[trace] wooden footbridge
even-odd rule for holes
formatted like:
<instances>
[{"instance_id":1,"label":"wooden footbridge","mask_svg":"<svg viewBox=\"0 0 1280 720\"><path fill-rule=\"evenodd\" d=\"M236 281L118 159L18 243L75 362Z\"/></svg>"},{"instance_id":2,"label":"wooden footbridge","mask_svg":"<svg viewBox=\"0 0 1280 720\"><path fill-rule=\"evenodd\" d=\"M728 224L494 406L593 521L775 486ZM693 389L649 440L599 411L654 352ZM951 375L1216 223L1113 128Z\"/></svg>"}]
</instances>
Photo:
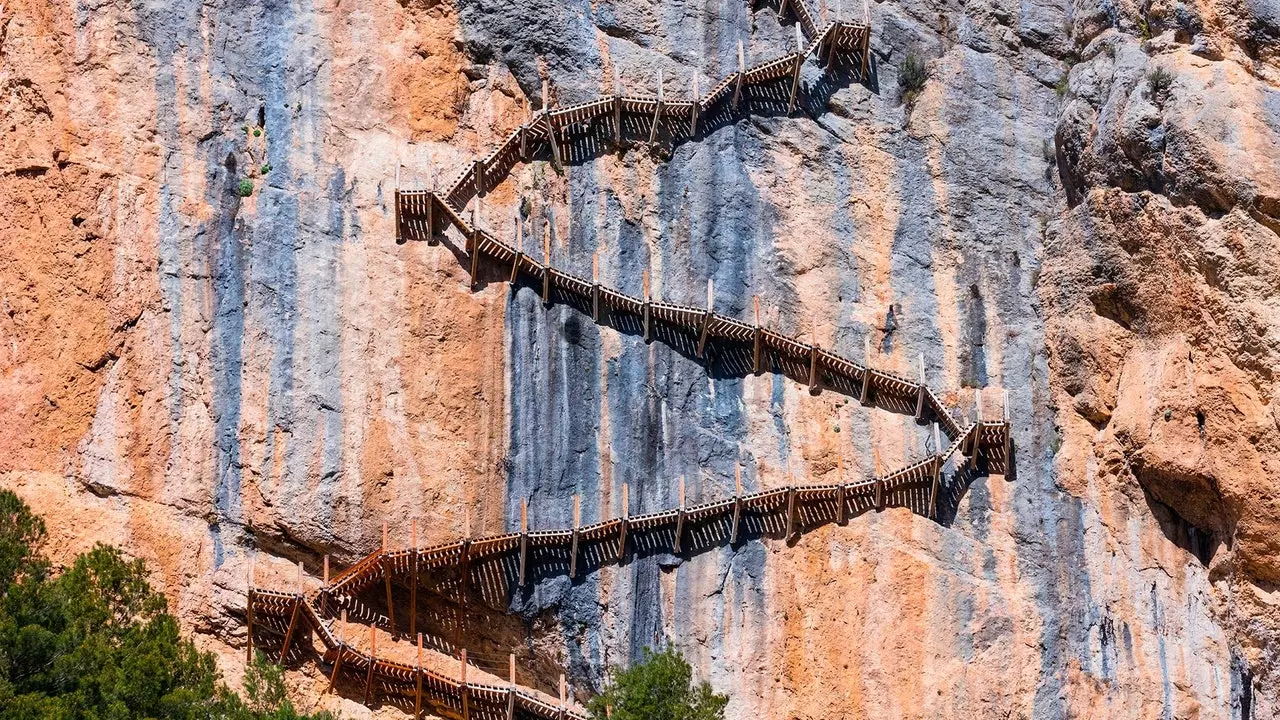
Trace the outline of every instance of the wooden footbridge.
<instances>
[{"instance_id":1,"label":"wooden footbridge","mask_svg":"<svg viewBox=\"0 0 1280 720\"><path fill-rule=\"evenodd\" d=\"M580 146L610 136L616 146L628 141L675 142L698 137L709 119L749 112L750 99L782 85L788 114L796 110L801 66L810 58L829 63L850 55L863 79L869 71L870 31L865 8L862 22L820 21L803 0L780 0L779 15L794 14L798 49L793 53L748 67L740 43L737 68L702 96L695 76L691 98L666 98L660 74L654 96L625 95L615 74L614 94L569 107L553 108L544 82L542 109L508 136L490 155L471 163L444 192L397 189L395 196L396 240L437 242L451 227L464 238L474 290L482 269L498 268L509 283L538 289L545 304L566 303L603 324L665 343L737 374L779 372L820 392L825 388L857 398L862 404L907 414L933 426L929 456L894 471L873 476L846 481L842 466L836 484L795 484L743 494L740 473L734 495L686 504L684 480L679 481L678 506L632 516L628 485L623 485L620 505L614 518L582 526L579 497L574 498L572 527L530 530L526 501L522 501L520 531L420 547L415 526L408 547L391 549L384 524L382 548L331 578L327 556L320 588L304 593L301 577L295 593L258 589L250 569L247 605L248 655L267 646L281 658L313 656L327 664L331 690L343 679L361 685L366 705L376 695L420 716L425 708L451 717L566 720L586 715L568 699L562 674L558 698L518 684L512 655L507 682L478 681L460 641L465 608L473 601L503 611L540 581L566 575L572 581L601 567L656 553L688 556L771 536L790 542L809 529L897 506L937 520L941 501L951 502L977 472L1007 472L1011 455L1007 400L1000 421L984 420L980 392L973 417L950 411L924 380L923 362L917 379L870 367L868 350L862 363L762 326L757 297L753 323L714 312L710 282L706 307L675 305L651 297L647 273L641 298L601 285L597 269L590 281L551 266L549 235L544 235L541 260L525 253L522 227L509 243L479 227L480 200L521 162L542 158L557 164L580 157ZM457 674L444 673L422 664L423 636L418 632L419 588L432 600L458 608ZM377 627L418 640L416 664L377 655ZM341 633L349 614L371 627L367 653L344 641ZM398 623L394 595L402 597Z\"/></svg>"}]
</instances>

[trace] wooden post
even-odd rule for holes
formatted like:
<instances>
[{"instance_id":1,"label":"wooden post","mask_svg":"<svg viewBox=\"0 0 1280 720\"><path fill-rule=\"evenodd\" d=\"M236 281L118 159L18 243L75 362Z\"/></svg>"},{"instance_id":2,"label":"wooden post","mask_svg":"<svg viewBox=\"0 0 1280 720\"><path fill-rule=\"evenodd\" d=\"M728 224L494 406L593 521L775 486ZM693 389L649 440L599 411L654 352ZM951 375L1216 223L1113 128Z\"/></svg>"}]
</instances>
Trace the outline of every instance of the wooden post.
<instances>
[{"instance_id":1,"label":"wooden post","mask_svg":"<svg viewBox=\"0 0 1280 720\"><path fill-rule=\"evenodd\" d=\"M837 524L843 527L846 523L846 486L843 475L843 460L842 455L837 454L838 485L837 494L837 503L838 507L837 514Z\"/></svg>"},{"instance_id":2,"label":"wooden post","mask_svg":"<svg viewBox=\"0 0 1280 720\"><path fill-rule=\"evenodd\" d=\"M421 716L423 671L422 664L423 642L423 637L421 633L417 633L417 652L415 670L415 683L416 687L415 692L414 720L418 720Z\"/></svg>"},{"instance_id":3,"label":"wooden post","mask_svg":"<svg viewBox=\"0 0 1280 720\"><path fill-rule=\"evenodd\" d=\"M683 526L685 518L685 479L682 475L679 481L679 507L678 511L674 537L673 550L673 554L679 554L681 550L681 539Z\"/></svg>"},{"instance_id":4,"label":"wooden post","mask_svg":"<svg viewBox=\"0 0 1280 720\"><path fill-rule=\"evenodd\" d=\"M559 691L560 705L558 715L563 720L566 714L567 696L567 692L565 675L562 672L560 676Z\"/></svg>"},{"instance_id":5,"label":"wooden post","mask_svg":"<svg viewBox=\"0 0 1280 720\"><path fill-rule=\"evenodd\" d=\"M576 578L576 567L578 552L580 526L581 522L580 509L580 494L575 494L573 498L573 528L571 538L570 561L570 576L571 580Z\"/></svg>"},{"instance_id":6,"label":"wooden post","mask_svg":"<svg viewBox=\"0 0 1280 720\"><path fill-rule=\"evenodd\" d=\"M629 525L629 485L625 482L622 486L622 501L620 527L620 532L618 544L618 551L617 560L620 565L625 558L626 548L626 538Z\"/></svg>"},{"instance_id":7,"label":"wooden post","mask_svg":"<svg viewBox=\"0 0 1280 720\"><path fill-rule=\"evenodd\" d=\"M473 169L474 173L474 181L476 188L476 194L477 198L482 197L485 192L485 169L483 159L477 159L474 163Z\"/></svg>"},{"instance_id":8,"label":"wooden post","mask_svg":"<svg viewBox=\"0 0 1280 720\"><path fill-rule=\"evenodd\" d=\"M699 358L704 358L705 350L710 326L713 315L713 280L709 278L707 282L707 305L699 335L699 340L697 350Z\"/></svg>"},{"instance_id":9,"label":"wooden post","mask_svg":"<svg viewBox=\"0 0 1280 720\"><path fill-rule=\"evenodd\" d=\"M649 144L654 144L657 136L657 132L663 108L663 85L662 70L659 68L657 78L657 98L654 118L651 127L649 140Z\"/></svg>"},{"instance_id":10,"label":"wooden post","mask_svg":"<svg viewBox=\"0 0 1280 720\"><path fill-rule=\"evenodd\" d=\"M982 388L975 388L974 392L975 394L975 408L977 421L980 426L983 421Z\"/></svg>"},{"instance_id":11,"label":"wooden post","mask_svg":"<svg viewBox=\"0 0 1280 720\"><path fill-rule=\"evenodd\" d=\"M736 112L739 105L741 90L745 76L745 59L743 41L738 41L738 71L735 84L735 89L732 102L732 109Z\"/></svg>"},{"instance_id":12,"label":"wooden post","mask_svg":"<svg viewBox=\"0 0 1280 720\"><path fill-rule=\"evenodd\" d=\"M527 139L529 129L530 117L529 103L527 97L522 101L523 109L523 121L520 130L520 156L522 160L527 160L528 156Z\"/></svg>"},{"instance_id":13,"label":"wooden post","mask_svg":"<svg viewBox=\"0 0 1280 720\"><path fill-rule=\"evenodd\" d=\"M973 451L969 458L971 467L976 468L982 440L983 423L984 419L982 401L982 390L979 388L975 388L975 403L976 421L975 434L972 443Z\"/></svg>"},{"instance_id":14,"label":"wooden post","mask_svg":"<svg viewBox=\"0 0 1280 720\"><path fill-rule=\"evenodd\" d=\"M1011 473L1012 466L1011 447L1011 417L1009 404L1010 400L1010 393L1006 388L1003 392L1002 418L1004 425L1004 434L1003 443L1004 461L1005 465L1004 469L1006 477Z\"/></svg>"},{"instance_id":15,"label":"wooden post","mask_svg":"<svg viewBox=\"0 0 1280 720\"><path fill-rule=\"evenodd\" d=\"M864 338L864 367L860 397L860 404L865 406L868 400L870 388L871 372L870 355L871 357L871 341L869 335Z\"/></svg>"},{"instance_id":16,"label":"wooden post","mask_svg":"<svg viewBox=\"0 0 1280 720\"><path fill-rule=\"evenodd\" d=\"M882 467L878 449L873 449L876 481L876 490L875 499L877 512L882 512L886 506L886 493L885 480L882 471Z\"/></svg>"},{"instance_id":17,"label":"wooden post","mask_svg":"<svg viewBox=\"0 0 1280 720\"><path fill-rule=\"evenodd\" d=\"M385 592L388 609L388 633L394 636L396 633L392 593L391 570L391 563L388 557L388 524L384 522L382 527L383 535L381 557L381 562L384 576Z\"/></svg>"},{"instance_id":18,"label":"wooden post","mask_svg":"<svg viewBox=\"0 0 1280 720\"><path fill-rule=\"evenodd\" d=\"M524 587L526 579L526 567L528 543L528 527L527 498L521 498L521 534L520 538L519 571L519 586Z\"/></svg>"},{"instance_id":19,"label":"wooden post","mask_svg":"<svg viewBox=\"0 0 1280 720\"><path fill-rule=\"evenodd\" d=\"M735 470L735 493L733 515L731 527L730 541L730 545L736 545L737 541L741 514L742 498L741 465L736 465Z\"/></svg>"},{"instance_id":20,"label":"wooden post","mask_svg":"<svg viewBox=\"0 0 1280 720\"><path fill-rule=\"evenodd\" d=\"M788 116L794 112L798 91L798 86L802 67L804 60L804 47L801 30L799 24L794 25L797 45L793 69L793 76L788 105Z\"/></svg>"},{"instance_id":21,"label":"wooden post","mask_svg":"<svg viewBox=\"0 0 1280 720\"><path fill-rule=\"evenodd\" d=\"M346 648L342 635L347 621L347 610L344 608L341 612L341 624L337 629L337 633L338 645L334 665L329 680L327 692L332 693L335 687L337 678L340 672L344 653Z\"/></svg>"},{"instance_id":22,"label":"wooden post","mask_svg":"<svg viewBox=\"0 0 1280 720\"><path fill-rule=\"evenodd\" d=\"M513 259L509 284L514 290L517 280L522 258L523 230L523 224L521 216L517 211L516 218L516 223L517 227L515 253Z\"/></svg>"},{"instance_id":23,"label":"wooden post","mask_svg":"<svg viewBox=\"0 0 1280 720\"><path fill-rule=\"evenodd\" d=\"M931 489L929 499L929 517L936 520L937 497L940 489L942 466L941 462L942 458L941 438L938 424L933 422L932 429L935 451L933 462L933 475Z\"/></svg>"},{"instance_id":24,"label":"wooden post","mask_svg":"<svg viewBox=\"0 0 1280 720\"><path fill-rule=\"evenodd\" d=\"M821 393L822 389L822 382L820 368L820 346L815 343L810 348L810 363L809 386L811 395L817 395Z\"/></svg>"},{"instance_id":25,"label":"wooden post","mask_svg":"<svg viewBox=\"0 0 1280 720\"><path fill-rule=\"evenodd\" d=\"M247 560L246 583L246 616L247 628L246 651L246 668L253 663L253 625L254 613L253 609L254 599L254 562L252 556Z\"/></svg>"},{"instance_id":26,"label":"wooden post","mask_svg":"<svg viewBox=\"0 0 1280 720\"><path fill-rule=\"evenodd\" d=\"M643 338L645 343L651 342L651 300L649 270L643 271L643 282L644 298L642 311L643 321Z\"/></svg>"},{"instance_id":27,"label":"wooden post","mask_svg":"<svg viewBox=\"0 0 1280 720\"><path fill-rule=\"evenodd\" d=\"M416 618L417 592L419 581L419 551L417 525L417 518L412 518L411 523L411 546L412 550L411 561L410 606L410 638L418 634L416 630Z\"/></svg>"},{"instance_id":28,"label":"wooden post","mask_svg":"<svg viewBox=\"0 0 1280 720\"><path fill-rule=\"evenodd\" d=\"M600 292L601 286L599 280L599 259L598 252L593 253L593 270L592 301L592 316L595 323L599 324L600 320Z\"/></svg>"},{"instance_id":29,"label":"wooden post","mask_svg":"<svg viewBox=\"0 0 1280 720\"><path fill-rule=\"evenodd\" d=\"M614 135L615 145L621 145L622 141L622 121L623 95L619 73L616 63L613 67L614 101Z\"/></svg>"},{"instance_id":30,"label":"wooden post","mask_svg":"<svg viewBox=\"0 0 1280 720\"><path fill-rule=\"evenodd\" d=\"M787 5L787 0L780 0L778 15L779 21L783 21L785 12Z\"/></svg>"},{"instance_id":31,"label":"wooden post","mask_svg":"<svg viewBox=\"0 0 1280 720\"><path fill-rule=\"evenodd\" d=\"M302 562L297 562L297 583L295 599L279 660L280 665L285 662L297 624L302 603L305 602L303 590L303 566Z\"/></svg>"},{"instance_id":32,"label":"wooden post","mask_svg":"<svg viewBox=\"0 0 1280 720\"><path fill-rule=\"evenodd\" d=\"M516 682L516 658L515 653L509 653L509 681L507 711L507 720L515 720Z\"/></svg>"},{"instance_id":33,"label":"wooden post","mask_svg":"<svg viewBox=\"0 0 1280 720\"><path fill-rule=\"evenodd\" d=\"M319 613L322 618L327 613L327 604L329 593L330 563L329 555L323 555L322 586L320 596L320 609Z\"/></svg>"},{"instance_id":34,"label":"wooden post","mask_svg":"<svg viewBox=\"0 0 1280 720\"><path fill-rule=\"evenodd\" d=\"M918 354L918 373L919 381L917 391L917 402L915 414L916 419L922 419L924 412L927 388L926 383L925 362L923 353Z\"/></svg>"},{"instance_id":35,"label":"wooden post","mask_svg":"<svg viewBox=\"0 0 1280 720\"><path fill-rule=\"evenodd\" d=\"M551 108L549 83L549 79L543 79L543 112L546 122L548 130L548 139L552 152L554 165L558 168L561 167L561 162L560 151L558 145L557 133Z\"/></svg>"},{"instance_id":36,"label":"wooden post","mask_svg":"<svg viewBox=\"0 0 1280 720\"><path fill-rule=\"evenodd\" d=\"M470 289L474 292L478 286L478 277L480 250L480 245L482 238L481 232L479 226L479 216L480 200L478 196L472 212L472 229L469 248L471 264L471 268Z\"/></svg>"},{"instance_id":37,"label":"wooden post","mask_svg":"<svg viewBox=\"0 0 1280 720\"><path fill-rule=\"evenodd\" d=\"M784 539L788 541L792 537L795 519L795 509L796 491L793 478L789 478L793 482L788 486L787 495L787 514L786 531Z\"/></svg>"},{"instance_id":38,"label":"wooden post","mask_svg":"<svg viewBox=\"0 0 1280 720\"><path fill-rule=\"evenodd\" d=\"M696 137L700 104L699 78L695 70L692 81L692 99L691 110L690 133L690 137Z\"/></svg>"},{"instance_id":39,"label":"wooden post","mask_svg":"<svg viewBox=\"0 0 1280 720\"><path fill-rule=\"evenodd\" d=\"M550 218L545 218L544 223L544 264L543 287L543 301L544 307L549 307L551 303L551 299L550 295L552 283L551 240L550 239Z\"/></svg>"},{"instance_id":40,"label":"wooden post","mask_svg":"<svg viewBox=\"0 0 1280 720\"><path fill-rule=\"evenodd\" d=\"M762 371L762 337L763 333L760 321L760 313L759 296L754 294L753 298L755 321L753 333L753 374L759 376Z\"/></svg>"},{"instance_id":41,"label":"wooden post","mask_svg":"<svg viewBox=\"0 0 1280 720\"><path fill-rule=\"evenodd\" d=\"M370 703L373 683L373 679L376 662L376 627L371 625L369 629L370 631L370 657L367 671L364 698L364 703L367 707Z\"/></svg>"},{"instance_id":42,"label":"wooden post","mask_svg":"<svg viewBox=\"0 0 1280 720\"><path fill-rule=\"evenodd\" d=\"M470 720L469 705L469 688L467 678L467 649L462 647L460 655L460 690L462 705L463 720Z\"/></svg>"},{"instance_id":43,"label":"wooden post","mask_svg":"<svg viewBox=\"0 0 1280 720\"><path fill-rule=\"evenodd\" d=\"M435 226L434 217L434 212L437 197L433 191L425 195L426 224L428 245L436 245L434 228Z\"/></svg>"},{"instance_id":44,"label":"wooden post","mask_svg":"<svg viewBox=\"0 0 1280 720\"><path fill-rule=\"evenodd\" d=\"M862 60L860 77L865 83L869 67L870 45L870 13L868 0L863 0L863 37Z\"/></svg>"},{"instance_id":45,"label":"wooden post","mask_svg":"<svg viewBox=\"0 0 1280 720\"><path fill-rule=\"evenodd\" d=\"M397 167L397 177L396 186L394 192L394 213L395 235L395 242L400 245L405 241L402 235L401 209L401 193L399 187L399 167Z\"/></svg>"}]
</instances>

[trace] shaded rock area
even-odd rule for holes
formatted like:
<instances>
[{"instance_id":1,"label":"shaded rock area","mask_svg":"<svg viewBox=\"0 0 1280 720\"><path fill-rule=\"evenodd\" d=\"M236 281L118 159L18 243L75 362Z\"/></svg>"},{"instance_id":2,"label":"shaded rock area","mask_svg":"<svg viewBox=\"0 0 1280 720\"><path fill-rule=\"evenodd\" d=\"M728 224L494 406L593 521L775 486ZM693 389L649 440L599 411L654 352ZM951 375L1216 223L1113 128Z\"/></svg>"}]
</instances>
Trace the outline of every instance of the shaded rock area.
<instances>
[{"instance_id":1,"label":"shaded rock area","mask_svg":"<svg viewBox=\"0 0 1280 720\"><path fill-rule=\"evenodd\" d=\"M971 412L977 387L989 403L1009 390L1017 478L978 475L942 524L897 509L814 530L793 544L774 539L687 557L657 552L577 578L544 577L500 616L472 608L463 635L479 668L516 650L532 685L549 690L563 668L580 700L647 645L674 644L729 702L729 717L1129 717L1270 718L1280 705L1280 419L1274 398L1280 347L1280 22L1274 2L871 2L872 74L864 83L848 65L805 64L796 114L749 96L750 116L673 147L636 145L580 162L523 164L483 201L481 222L509 236L520 214L532 255L548 235L556 265L590 278L595 255L606 283L638 296L647 270L655 297L701 306L712 278L716 311L750 320L756 294L767 324L848 356L914 376L919 358L948 403ZM526 497L532 528L569 525L577 493L584 523L618 515L625 482L634 513L674 505L680 476L692 499L730 496L738 466L747 489L858 477L926 453L927 427L773 375L719 378L687 353L593 324L590 316L494 281L469 294L467 266L444 245L394 244L394 187L441 188L518 126L548 78L557 105L609 94L615 67L628 91L651 94L660 69L670 95L736 70L739 40L752 61L792 51L794 19L768 0L291 2L9 0L0 16L0 478L48 518L55 561L106 540L145 560L188 631L238 683L243 655L246 571L253 556L260 585L288 588L297 560L316 584L324 554L339 568L379 546L382 522L400 545L417 517L423 544L517 528ZM389 703L366 709L358 694L329 694L315 663L294 664L287 675L301 706L338 708L345 717L405 717ZM424 623L447 653L457 628L446 605ZM908 57L923 62L929 79L909 93L899 81Z\"/></svg>"}]
</instances>

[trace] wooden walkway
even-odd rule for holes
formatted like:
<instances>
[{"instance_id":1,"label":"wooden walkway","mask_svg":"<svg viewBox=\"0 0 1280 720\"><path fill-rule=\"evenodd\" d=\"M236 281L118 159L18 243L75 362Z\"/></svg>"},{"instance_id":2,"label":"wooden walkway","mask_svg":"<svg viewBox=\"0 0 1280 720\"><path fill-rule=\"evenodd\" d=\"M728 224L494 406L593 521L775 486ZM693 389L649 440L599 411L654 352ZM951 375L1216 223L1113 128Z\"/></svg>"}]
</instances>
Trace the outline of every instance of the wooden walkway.
<instances>
[{"instance_id":1,"label":"wooden walkway","mask_svg":"<svg viewBox=\"0 0 1280 720\"><path fill-rule=\"evenodd\" d=\"M627 485L623 486L620 516L586 525L540 530L529 530L526 506L522 506L521 531L455 541L430 547L390 548L384 532L383 547L330 579L326 570L322 586L312 594L260 590L250 583L247 618L251 640L262 633L283 639L279 654L283 660L305 627L322 643L332 685L342 673L363 683L366 703L374 692L413 705L417 718L425 703L440 713L467 718L584 718L582 711L568 704L562 694L559 701L516 684L513 664L510 683L501 686L467 681L465 649L457 676L446 676L418 665L406 665L358 651L335 637L331 620L349 612L395 634L406 624L402 607L399 625L391 587L408 587L407 637L418 637L417 616L419 587L463 609L476 597L491 607L507 609L514 594L547 577L566 574L573 580L604 565L625 563L629 557L665 552L686 556L769 536L789 541L803 532L828 523L842 524L865 512L903 506L933 517L950 481L982 463L1000 470L1007 457L1008 422L972 421L944 448L939 425L932 426L936 452L897 471L848 483L793 485L743 494L739 479L735 496L685 505L683 482L678 507L631 516ZM579 498L574 497L574 517L579 518ZM385 612L375 609L385 599Z\"/></svg>"},{"instance_id":2,"label":"wooden walkway","mask_svg":"<svg viewBox=\"0 0 1280 720\"><path fill-rule=\"evenodd\" d=\"M687 556L772 536L789 542L807 530L829 523L844 524L861 513L899 506L938 520L940 502L952 502L978 469L1006 473L1010 458L1008 408L1000 422L983 420L980 396L975 419L950 413L921 376L914 379L871 367L762 326L757 298L753 323L713 312L709 283L707 307L682 306L652 298L646 273L643 297L634 297L551 266L548 235L540 261L525 253L521 236L508 243L479 227L479 199L502 182L518 163L541 158L560 164L579 157L578 143L674 142L696 138L716 119L749 111L751 97L768 97L795 112L801 67L810 57L829 64L839 56L852 56L863 79L869 71L870 29L865 16L862 22L820 21L804 0L781 0L779 16L795 15L797 51L750 67L739 44L738 68L702 95L694 78L692 97L667 98L659 76L656 96L625 95L616 78L613 95L560 109L549 106L549 87L543 83L543 107L487 156L474 162L444 191L401 191L395 191L396 239L434 242L451 227L465 239L474 290L483 263L500 267L506 280L538 289L544 302L569 304L601 323L671 344L679 350L739 374L779 372L808 385L814 394L826 388L933 425L931 454L897 471L865 478L831 484L797 484L743 494L740 477L733 496L686 504L682 480L677 507L631 516L628 485L624 485L618 517L582 526L579 497L574 498L573 527L529 530L527 503L523 503L520 531L419 548L415 535L408 548L390 549L385 527L382 548L331 578L326 557L321 589L304 594L301 583L293 594L256 588L251 568L247 601L248 657L265 643L281 658L315 656L303 636L319 641L332 688L342 679L360 684L367 705L374 695L412 711L416 719L426 708L451 717L564 720L586 718L584 710L568 702L563 674L558 698L516 684L514 655L506 684L468 681L466 649L459 650L457 676L422 666L422 635L418 633L418 588L458 608L458 648L466 606L474 600L505 612L515 596L547 578L567 575L571 580L609 564L661 552ZM418 639L418 662L412 665L378 656L374 634L367 653L347 644L335 631L335 620L352 614L360 622ZM398 624L392 585L408 591L409 599ZM463 216L473 200L470 222Z\"/></svg>"}]
</instances>

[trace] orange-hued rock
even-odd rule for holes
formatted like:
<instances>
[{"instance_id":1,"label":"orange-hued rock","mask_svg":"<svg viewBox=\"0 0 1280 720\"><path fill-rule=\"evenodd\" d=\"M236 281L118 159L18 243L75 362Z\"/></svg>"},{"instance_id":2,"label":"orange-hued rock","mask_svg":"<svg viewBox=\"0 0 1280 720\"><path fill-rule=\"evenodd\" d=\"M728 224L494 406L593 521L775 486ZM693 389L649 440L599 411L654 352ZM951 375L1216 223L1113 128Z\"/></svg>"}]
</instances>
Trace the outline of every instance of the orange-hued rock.
<instances>
[{"instance_id":1,"label":"orange-hued rock","mask_svg":"<svg viewBox=\"0 0 1280 720\"><path fill-rule=\"evenodd\" d=\"M978 387L987 418L1011 415L1016 472L949 481L940 523L894 508L802 534L678 557L656 550L576 579L548 576L513 598L509 613L469 606L463 638L479 678L503 677L507 652L518 654L521 682L553 695L563 670L580 702L646 646L674 644L729 702L728 718L1266 718L1280 709L1280 426L1273 369L1280 364L1280 116L1273 12L1257 4L1130 2L1063 7L1034 0L1017 7L871 4L872 77L807 60L798 110L789 117L773 95L747 95L748 118L708 117L695 141L610 148L609 136L569 132L576 153L561 170L542 160L518 164L479 203L480 225L508 239L521 227L523 252L568 271L638 296L647 270L654 299L702 307L712 278L714 310L754 323L752 296L760 296L762 324L861 362L914 378L923 355L927 380L949 405L972 414ZM187 632L237 685L244 658L247 573L264 587L318 586L325 554L337 571L389 540L402 547L416 519L422 545L518 529L524 498L533 530L570 525L575 494L585 524L618 516L625 483L633 515L675 505L682 476L691 502L732 495L739 466L746 490L863 478L933 452L928 427L828 389L817 395L782 375L742 373L559 304L544 309L538 288L508 288L509 268L484 266L474 293L464 238L451 230L439 245L394 243L395 189L445 189L541 106L544 77L557 107L611 93L615 67L628 95L650 95L661 68L668 100L686 96L695 72L703 93L736 68L738 39L751 65L793 51L793 16L768 3L476 2L152 3L9 0L0 13L0 479L47 519L54 562L106 541L145 561ZM364 707L361 686L328 694L324 666L304 661L286 676L300 709L337 709L345 717L405 718L390 701ZM431 666L447 672L456 637L455 606L424 589ZM910 54L930 75L918 93L905 93L898 77ZM410 641L385 639L390 655L411 662Z\"/></svg>"}]
</instances>

